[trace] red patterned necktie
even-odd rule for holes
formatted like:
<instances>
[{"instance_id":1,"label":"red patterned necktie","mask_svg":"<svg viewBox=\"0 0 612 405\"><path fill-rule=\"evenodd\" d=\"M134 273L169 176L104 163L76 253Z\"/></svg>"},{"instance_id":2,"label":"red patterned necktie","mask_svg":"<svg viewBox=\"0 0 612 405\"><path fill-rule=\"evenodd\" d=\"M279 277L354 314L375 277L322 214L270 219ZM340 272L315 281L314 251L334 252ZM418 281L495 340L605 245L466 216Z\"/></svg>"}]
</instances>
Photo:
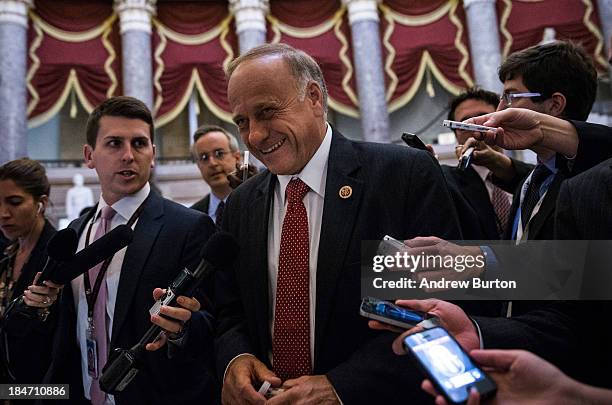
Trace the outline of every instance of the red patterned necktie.
<instances>
[{"instance_id":1,"label":"red patterned necktie","mask_svg":"<svg viewBox=\"0 0 612 405\"><path fill-rule=\"evenodd\" d=\"M274 371L284 381L289 379L311 374L312 370L310 353L309 284L309 241L308 218L303 199L310 189L306 184L299 179L295 178L288 183L286 190L287 208L282 227L276 294L273 345L273 357Z\"/></svg>"},{"instance_id":2,"label":"red patterned necktie","mask_svg":"<svg viewBox=\"0 0 612 405\"><path fill-rule=\"evenodd\" d=\"M510 212L511 204L508 198L506 193L499 187L492 183L492 172L487 177L487 181L493 186L492 189L491 202L493 206L496 215L498 232L500 238L503 238L505 230L508 225L508 221Z\"/></svg>"},{"instance_id":3,"label":"red patterned necktie","mask_svg":"<svg viewBox=\"0 0 612 405\"><path fill-rule=\"evenodd\" d=\"M106 274L102 281L98 295L94 305L93 321L95 328L94 329L98 352L98 378L93 379L90 388L90 397L93 405L104 405L106 398L106 393L102 391L99 385L99 378L102 370L106 363L108 354L108 340L106 316L106 303L107 299ZM110 206L105 206L101 212L101 220L94 236L94 240L98 239L108 232L110 228L112 219L117 212ZM93 286L100 270L102 266L102 262L90 270L90 279Z\"/></svg>"}]
</instances>

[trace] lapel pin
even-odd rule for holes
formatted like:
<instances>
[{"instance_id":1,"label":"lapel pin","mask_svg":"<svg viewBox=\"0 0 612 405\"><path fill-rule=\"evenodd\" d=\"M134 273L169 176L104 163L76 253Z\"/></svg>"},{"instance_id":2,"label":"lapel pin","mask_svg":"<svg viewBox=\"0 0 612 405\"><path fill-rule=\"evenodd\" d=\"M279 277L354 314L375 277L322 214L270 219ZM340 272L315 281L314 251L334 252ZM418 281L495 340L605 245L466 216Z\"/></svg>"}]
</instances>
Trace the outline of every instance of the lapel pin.
<instances>
[{"instance_id":1,"label":"lapel pin","mask_svg":"<svg viewBox=\"0 0 612 405\"><path fill-rule=\"evenodd\" d=\"M351 197L352 193L352 188L349 186L344 186L340 188L339 192L339 196L343 199L347 199Z\"/></svg>"}]
</instances>

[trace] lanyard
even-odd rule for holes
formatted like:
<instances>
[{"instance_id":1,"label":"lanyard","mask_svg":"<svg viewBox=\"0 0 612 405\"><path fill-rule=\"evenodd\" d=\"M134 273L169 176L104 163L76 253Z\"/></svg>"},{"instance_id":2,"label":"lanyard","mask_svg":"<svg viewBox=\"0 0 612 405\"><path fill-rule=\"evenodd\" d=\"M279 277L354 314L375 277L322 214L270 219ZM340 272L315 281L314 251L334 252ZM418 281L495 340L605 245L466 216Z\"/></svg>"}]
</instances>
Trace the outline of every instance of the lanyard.
<instances>
[{"instance_id":1,"label":"lanyard","mask_svg":"<svg viewBox=\"0 0 612 405\"><path fill-rule=\"evenodd\" d=\"M92 291L89 274L89 270L84 273L84 282L85 292L88 309L88 318L92 320L95 303L98 297L102 282L105 276L105 274L114 256L114 254L104 261L96 278L93 289ZM127 223L128 227L132 227L134 223L142 212L144 208L144 201L129 219ZM90 236L94 221L92 220L88 228L85 241L85 247L89 247Z\"/></svg>"}]
</instances>

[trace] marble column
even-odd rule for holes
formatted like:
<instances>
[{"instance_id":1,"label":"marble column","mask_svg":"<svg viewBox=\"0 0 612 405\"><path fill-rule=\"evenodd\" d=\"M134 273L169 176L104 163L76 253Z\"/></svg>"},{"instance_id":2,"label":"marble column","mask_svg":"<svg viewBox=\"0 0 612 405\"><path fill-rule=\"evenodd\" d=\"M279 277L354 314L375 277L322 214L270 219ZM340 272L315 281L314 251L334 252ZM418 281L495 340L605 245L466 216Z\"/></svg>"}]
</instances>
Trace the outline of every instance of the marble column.
<instances>
[{"instance_id":1,"label":"marble column","mask_svg":"<svg viewBox=\"0 0 612 405\"><path fill-rule=\"evenodd\" d=\"M120 19L120 31L122 39L123 94L134 97L142 101L152 110L153 106L152 56L152 43L151 39L152 29L151 18L155 13L155 6L156 0L115 0L115 7Z\"/></svg>"},{"instance_id":2,"label":"marble column","mask_svg":"<svg viewBox=\"0 0 612 405\"><path fill-rule=\"evenodd\" d=\"M362 128L364 140L386 143L391 141L389 130L389 119L386 100L383 64L377 0L342 0L348 9L348 15L351 28L352 44Z\"/></svg>"},{"instance_id":3,"label":"marble column","mask_svg":"<svg viewBox=\"0 0 612 405\"><path fill-rule=\"evenodd\" d=\"M463 4L466 12L469 33L470 47L470 56L472 63L476 84L485 89L499 93L501 93L503 86L498 77L497 71L502 61L500 43L500 38L495 0L463 0Z\"/></svg>"},{"instance_id":4,"label":"marble column","mask_svg":"<svg viewBox=\"0 0 612 405\"><path fill-rule=\"evenodd\" d=\"M234 14L237 36L238 34L239 50L241 55L250 49L266 42L266 16L269 11L269 0L230 0L230 11Z\"/></svg>"},{"instance_id":5,"label":"marble column","mask_svg":"<svg viewBox=\"0 0 612 405\"><path fill-rule=\"evenodd\" d=\"M0 0L0 145L0 164L27 155L27 103L26 90L28 8L34 5L32 0Z\"/></svg>"}]
</instances>

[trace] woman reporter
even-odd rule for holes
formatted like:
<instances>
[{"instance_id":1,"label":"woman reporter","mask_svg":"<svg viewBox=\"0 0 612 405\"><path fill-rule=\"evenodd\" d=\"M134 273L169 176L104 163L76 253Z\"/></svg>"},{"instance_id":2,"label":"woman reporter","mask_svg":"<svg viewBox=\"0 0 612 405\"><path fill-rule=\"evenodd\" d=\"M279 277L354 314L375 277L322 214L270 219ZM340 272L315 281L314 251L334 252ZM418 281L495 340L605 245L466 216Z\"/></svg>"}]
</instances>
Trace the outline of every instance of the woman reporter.
<instances>
[{"instance_id":1,"label":"woman reporter","mask_svg":"<svg viewBox=\"0 0 612 405\"><path fill-rule=\"evenodd\" d=\"M0 375L2 380L17 383L40 383L49 364L52 335L55 323L55 316L49 316L50 310L57 298L60 286L45 282L43 286L34 286L47 258L47 243L56 232L55 228L45 219L45 212L49 199L50 186L44 168L34 160L23 158L8 162L0 167L0 230L9 243L0 256L0 336L1 360ZM29 311L7 311L12 302L23 295L22 300Z\"/></svg>"}]
</instances>

